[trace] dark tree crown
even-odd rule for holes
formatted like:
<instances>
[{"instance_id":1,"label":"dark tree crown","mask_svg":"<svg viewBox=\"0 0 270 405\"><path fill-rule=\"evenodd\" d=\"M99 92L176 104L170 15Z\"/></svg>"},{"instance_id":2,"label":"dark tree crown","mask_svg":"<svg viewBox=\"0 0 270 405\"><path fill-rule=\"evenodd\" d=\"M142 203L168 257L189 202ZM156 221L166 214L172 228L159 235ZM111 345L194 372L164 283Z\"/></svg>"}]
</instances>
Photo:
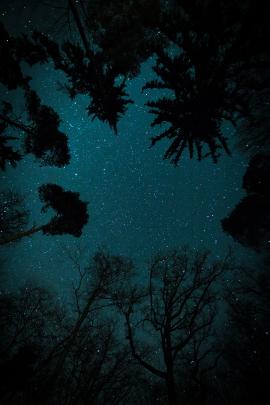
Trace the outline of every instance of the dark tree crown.
<instances>
[{"instance_id":1,"label":"dark tree crown","mask_svg":"<svg viewBox=\"0 0 270 405\"><path fill-rule=\"evenodd\" d=\"M222 220L222 226L224 231L229 234L237 241L247 247L250 247L256 250L259 250L266 247L270 237L270 226L269 203L264 197L256 194L252 194L243 198L236 206L230 215L226 218Z\"/></svg>"},{"instance_id":2,"label":"dark tree crown","mask_svg":"<svg viewBox=\"0 0 270 405\"><path fill-rule=\"evenodd\" d=\"M236 240L245 246L250 247L256 250L262 250L269 249L270 231L270 214L269 209L270 205L269 182L270 171L269 156L266 154L257 154L251 159L248 167L243 179L243 188L247 191L247 196L240 201L228 217L222 220L222 226L224 231L228 233Z\"/></svg>"},{"instance_id":3,"label":"dark tree crown","mask_svg":"<svg viewBox=\"0 0 270 405\"><path fill-rule=\"evenodd\" d=\"M147 102L146 106L150 107L150 112L157 115L150 126L154 126L164 124L169 124L169 128L165 130L159 135L152 138L152 145L164 138L168 138L172 143L165 153L164 158L171 159L174 164L177 164L184 150L187 148L191 159L196 150L198 161L210 155L213 159L215 163L220 155L219 150L223 148L228 154L230 153L228 148L226 139L221 132L221 124L225 116L227 83L220 77L217 81L212 78L209 70L209 76L199 71L204 66L194 66L193 62L185 52L179 56L171 57L162 51L158 58L154 70L160 78L147 83L143 89L169 89L174 93L172 98L163 97L155 101ZM203 155L203 147L205 144L208 148L208 152ZM207 61L199 61L203 64Z\"/></svg>"},{"instance_id":4,"label":"dark tree crown","mask_svg":"<svg viewBox=\"0 0 270 405\"><path fill-rule=\"evenodd\" d=\"M29 120L31 123L31 130L26 133L24 144L26 153L32 153L39 159L40 159L43 165L52 165L60 167L69 163L70 159L67 136L63 132L59 131L60 119L57 113L50 107L46 105L42 105L40 100L35 91L29 90L25 93L27 111Z\"/></svg>"},{"instance_id":5,"label":"dark tree crown","mask_svg":"<svg viewBox=\"0 0 270 405\"><path fill-rule=\"evenodd\" d=\"M9 34L5 29L2 23L0 21L0 61L1 59L0 68L0 82L4 84L9 90L13 90L20 86L24 86L28 82L28 78L24 77L21 69L17 55L15 43L17 41L12 37Z\"/></svg>"},{"instance_id":6,"label":"dark tree crown","mask_svg":"<svg viewBox=\"0 0 270 405\"><path fill-rule=\"evenodd\" d=\"M128 99L125 90L125 80L120 84L116 84L115 80L119 73L114 70L111 65L107 64L103 52L90 52L90 54L78 45L76 45L68 41L64 43L60 49L58 45L49 39L41 33L35 32L33 38L47 53L47 57L52 59L56 69L62 70L66 74L69 83L65 87L70 97L73 98L79 94L90 95L91 102L87 109L89 114L93 119L97 118L106 123L117 133L117 124L121 116L126 112L127 105L133 101Z\"/></svg>"},{"instance_id":7,"label":"dark tree crown","mask_svg":"<svg viewBox=\"0 0 270 405\"><path fill-rule=\"evenodd\" d=\"M80 200L79 193L76 192L66 191L61 187L55 184L44 184L39 189L39 193L40 199L44 204L41 212L45 212L51 207L56 213L56 214L49 223L49 224L43 227L43 233L53 235L59 234L59 235L67 233L77 237L81 236L83 226L87 224L89 217L87 211L87 203Z\"/></svg>"},{"instance_id":8,"label":"dark tree crown","mask_svg":"<svg viewBox=\"0 0 270 405\"><path fill-rule=\"evenodd\" d=\"M249 193L257 193L265 197L269 196L269 186L270 166L270 162L269 155L260 153L256 155L250 160L249 165L245 174L243 178L243 188Z\"/></svg>"}]
</instances>

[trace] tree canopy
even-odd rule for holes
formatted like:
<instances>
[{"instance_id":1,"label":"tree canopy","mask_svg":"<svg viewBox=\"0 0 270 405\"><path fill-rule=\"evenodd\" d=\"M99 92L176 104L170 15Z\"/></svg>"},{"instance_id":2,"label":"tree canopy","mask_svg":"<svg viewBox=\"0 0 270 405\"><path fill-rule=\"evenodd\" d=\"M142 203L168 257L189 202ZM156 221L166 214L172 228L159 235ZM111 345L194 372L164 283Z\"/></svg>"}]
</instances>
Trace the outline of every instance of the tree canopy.
<instances>
[{"instance_id":1,"label":"tree canopy","mask_svg":"<svg viewBox=\"0 0 270 405\"><path fill-rule=\"evenodd\" d=\"M7 405L153 405L252 405L264 403L269 396L270 354L270 316L269 245L270 239L269 148L270 86L269 51L265 39L270 37L269 9L254 0L75 0L64 0L62 5L54 4L60 19L64 16L64 24L74 35L65 35L64 28L58 37L37 27L21 34L0 24L0 86L4 91L0 106L0 169L5 177L10 170L17 172L30 154L38 165L54 168L52 179L32 181L29 199L37 192L42 205L40 222L36 226L34 202L32 213L24 201L24 195L12 188L0 191L0 245L8 246L38 232L42 233L42 242L48 236L69 235L80 239L89 220L88 202L84 201L82 188L70 187L60 173L69 173L66 167L72 162L74 141L83 146L84 139L78 139L79 131L63 133L63 113L45 102L33 79L35 70L54 69L61 78L57 91L70 102L84 95L88 104L80 117L88 122L96 120L113 134L122 135L120 121L139 106L129 93L130 83L139 83L139 91L148 98L143 108L151 126L138 140L150 133L150 146L165 143L164 159L176 166L187 156L198 161L209 158L218 166L223 154L232 157L237 149L250 159L241 184L245 194L219 226L237 242L264 256L256 268L239 265L240 259L191 247L157 252L145 266L143 254L153 248L148 237L144 252L137 252L139 263L137 268L132 259L100 249L90 259L81 257L81 249L62 248L63 263L72 280L65 303L61 305L60 296L34 283L28 283L15 291L0 289L0 325L3 332L0 337L0 402ZM145 62L152 69L150 81L139 75ZM198 241L196 231L205 219L194 215L197 221L193 239ZM217 192L210 204L219 204ZM173 219L182 213L173 211ZM164 237L159 245L166 245ZM74 178L80 180L77 171Z\"/></svg>"},{"instance_id":2,"label":"tree canopy","mask_svg":"<svg viewBox=\"0 0 270 405\"><path fill-rule=\"evenodd\" d=\"M223 230L228 233L239 242L248 247L267 252L269 245L270 230L269 193L268 185L270 172L269 155L265 154L257 154L251 159L248 167L243 179L243 188L246 190L247 194L236 206L229 216L222 221Z\"/></svg>"}]
</instances>

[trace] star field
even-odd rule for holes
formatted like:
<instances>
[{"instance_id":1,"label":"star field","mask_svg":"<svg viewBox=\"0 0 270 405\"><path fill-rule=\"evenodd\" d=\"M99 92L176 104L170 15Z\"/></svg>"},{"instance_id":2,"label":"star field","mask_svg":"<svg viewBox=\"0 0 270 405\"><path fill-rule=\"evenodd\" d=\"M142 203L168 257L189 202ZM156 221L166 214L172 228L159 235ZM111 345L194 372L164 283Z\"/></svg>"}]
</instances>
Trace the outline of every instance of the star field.
<instances>
[{"instance_id":1,"label":"star field","mask_svg":"<svg viewBox=\"0 0 270 405\"><path fill-rule=\"evenodd\" d=\"M71 164L62 169L42 167L32 158L28 156L21 161L16 169L10 167L2 176L2 186L24 193L27 207L31 211L30 225L45 223L47 217L40 213L40 203L38 199L37 188L44 183L56 183L71 190L80 192L82 200L89 202L89 221L80 240L67 236L46 236L39 234L24 239L14 246L3 249L5 254L9 258L8 265L11 285L17 285L29 278L51 286L62 292L70 286L70 282L74 276L73 271L65 255L65 248L72 249L79 243L86 248L87 255L91 255L101 246L105 246L114 253L132 257L142 270L145 262L157 251L188 244L194 249L203 248L210 249L214 255L220 257L225 254L230 244L241 258L249 253L222 232L220 221L229 213L244 193L241 189L242 179L248 160L234 149L232 156L223 156L216 166L210 159L199 162L184 155L177 168L162 159L166 145L165 141L150 149L150 138L156 133L150 126L152 118L144 104L150 97L149 92L140 93L142 86L153 77L152 68L153 58L143 65L139 76L128 82L127 90L134 102L120 121L117 136L104 124L96 120L92 122L87 115L86 109L88 101L87 97L80 96L71 101L65 93L59 90L59 82L64 83L65 78L50 65L36 66L28 71L33 78L31 85L38 93L44 103L50 105L58 112L62 121L60 129L68 135L71 158ZM26 9L30 9L27 3L23 9L24 21L20 20L19 26L27 31L32 28L32 21L38 17L27 13ZM23 104L17 94L11 92L6 96L21 109ZM224 132L234 143L234 134L231 127L224 125ZM12 9L0 12L4 23L11 17ZM38 13L32 9L32 14Z\"/></svg>"}]
</instances>

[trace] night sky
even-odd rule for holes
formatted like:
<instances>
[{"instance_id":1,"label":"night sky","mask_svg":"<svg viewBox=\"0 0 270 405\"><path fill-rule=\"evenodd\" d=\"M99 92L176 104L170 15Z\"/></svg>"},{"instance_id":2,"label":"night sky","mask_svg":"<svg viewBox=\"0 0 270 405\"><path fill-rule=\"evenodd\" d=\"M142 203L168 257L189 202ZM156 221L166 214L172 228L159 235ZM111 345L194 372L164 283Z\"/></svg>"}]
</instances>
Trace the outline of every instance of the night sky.
<instances>
[{"instance_id":1,"label":"night sky","mask_svg":"<svg viewBox=\"0 0 270 405\"><path fill-rule=\"evenodd\" d=\"M45 236L41 233L22 240L13 246L1 249L8 258L6 265L8 273L7 281L10 287L16 287L29 279L37 280L39 284L51 286L61 294L69 288L74 275L64 249L73 249L79 244L85 248L85 256L91 256L100 246L105 246L114 253L132 257L143 275L146 261L158 251L187 244L192 248L208 248L217 257L222 257L231 245L240 260L252 254L222 232L220 221L229 213L244 194L241 185L248 158L233 148L232 156L223 156L216 165L210 158L201 162L184 155L177 168L162 159L167 143L164 141L149 149L151 135L158 133L150 127L152 117L143 104L154 97L141 92L141 88L153 75L151 68L155 59L149 59L142 67L140 75L128 83L127 90L134 102L119 123L117 137L108 126L97 120L91 122L86 111L88 97L78 97L72 102L66 94L58 90L58 81L64 83L64 76L54 70L52 65L36 66L29 72L33 78L31 85L38 93L43 103L50 105L57 111L62 120L60 129L67 134L72 158L70 165L63 169L42 166L29 155L22 160L14 170L11 166L1 174L1 189L11 188L24 194L27 208L32 212L29 225L46 223L46 216L40 213L40 205L37 189L42 183L56 183L66 189L80 192L82 201L88 201L90 219L80 239L69 236ZM40 29L61 37L57 28L62 26L57 20L57 11L46 5L35 6L32 2L14 2L6 6L2 0L0 13L1 19L12 33L17 35L23 30L28 33L36 24ZM21 112L24 104L20 92L10 92L4 98L11 100ZM234 145L236 141L231 127L224 125L224 131Z\"/></svg>"}]
</instances>

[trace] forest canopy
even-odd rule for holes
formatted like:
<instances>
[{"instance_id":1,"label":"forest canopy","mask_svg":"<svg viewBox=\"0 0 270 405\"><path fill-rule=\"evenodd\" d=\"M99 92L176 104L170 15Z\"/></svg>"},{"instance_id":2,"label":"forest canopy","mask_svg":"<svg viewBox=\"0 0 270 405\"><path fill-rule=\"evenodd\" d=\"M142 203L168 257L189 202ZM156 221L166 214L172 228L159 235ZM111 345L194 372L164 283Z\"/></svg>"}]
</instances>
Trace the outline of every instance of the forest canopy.
<instances>
[{"instance_id":1,"label":"forest canopy","mask_svg":"<svg viewBox=\"0 0 270 405\"><path fill-rule=\"evenodd\" d=\"M29 20L21 31L15 23L28 5L3 6L0 23L0 169L3 181L0 191L0 248L7 260L1 261L4 282L0 289L1 361L0 402L7 405L126 405L146 404L191 405L261 405L269 397L270 353L270 313L269 246L270 240L269 149L270 85L269 50L265 39L270 37L269 8L252 0L104 0L62 0L56 3L36 4L30 0ZM96 248L92 234L110 242L109 248ZM25 280L20 274L38 274L42 268L44 279ZM236 160L242 176L242 188L231 168ZM214 176L220 183L218 190L211 189ZM43 280L57 280L51 290ZM234 249L227 249L225 241L230 241ZM12 262L19 263L15 276ZM191 237L184 244L187 228ZM212 246L212 252L203 247L203 243ZM64 283L67 287L64 294L59 293ZM108 210L113 227L108 227ZM146 154L144 139L150 147ZM108 144L111 153L103 152ZM172 177L176 171L183 177Z\"/></svg>"}]
</instances>

